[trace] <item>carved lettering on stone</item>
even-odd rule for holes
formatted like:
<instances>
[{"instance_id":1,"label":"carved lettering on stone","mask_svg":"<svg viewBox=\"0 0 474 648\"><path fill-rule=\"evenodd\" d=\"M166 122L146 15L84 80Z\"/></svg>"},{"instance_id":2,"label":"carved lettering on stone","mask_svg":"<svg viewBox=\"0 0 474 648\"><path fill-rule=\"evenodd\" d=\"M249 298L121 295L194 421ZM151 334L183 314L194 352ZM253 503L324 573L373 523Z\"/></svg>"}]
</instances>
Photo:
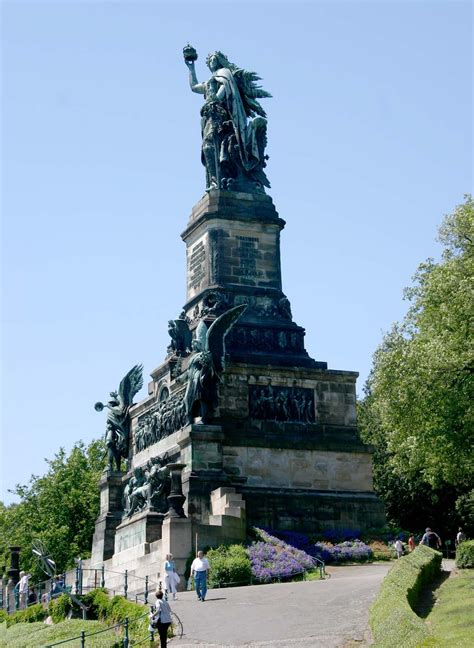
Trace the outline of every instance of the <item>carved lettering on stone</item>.
<instances>
[{"instance_id":1,"label":"carved lettering on stone","mask_svg":"<svg viewBox=\"0 0 474 648\"><path fill-rule=\"evenodd\" d=\"M263 276L263 272L257 269L257 262L261 257L261 251L258 249L259 239L255 237L237 236L240 264L239 271L242 276L250 278L250 277L254 278Z\"/></svg>"},{"instance_id":2,"label":"carved lettering on stone","mask_svg":"<svg viewBox=\"0 0 474 648\"><path fill-rule=\"evenodd\" d=\"M206 274L206 268L205 264L206 260L206 248L203 240L199 240L191 249L189 257L188 270L188 288L194 290L198 290Z\"/></svg>"}]
</instances>

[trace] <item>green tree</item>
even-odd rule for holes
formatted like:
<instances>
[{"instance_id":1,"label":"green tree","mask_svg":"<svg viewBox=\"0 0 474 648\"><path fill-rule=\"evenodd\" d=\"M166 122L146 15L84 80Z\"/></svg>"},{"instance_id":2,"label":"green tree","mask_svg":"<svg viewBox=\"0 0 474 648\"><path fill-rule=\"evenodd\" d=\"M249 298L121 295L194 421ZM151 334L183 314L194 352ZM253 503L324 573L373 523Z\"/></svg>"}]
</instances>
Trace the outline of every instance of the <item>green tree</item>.
<instances>
[{"instance_id":1,"label":"green tree","mask_svg":"<svg viewBox=\"0 0 474 648\"><path fill-rule=\"evenodd\" d=\"M105 465L103 441L94 441L86 447L82 442L76 443L68 456L62 447L52 460L46 460L48 467L47 473L41 477L33 475L27 485L17 485L13 492L20 497L20 502L9 506L0 505L0 553L6 557L2 564L8 564L8 545L17 544L22 547L20 562L22 568L31 572L36 580L41 580L45 577L39 568L31 550L33 539L40 539L46 544L60 571L73 566L75 557L79 555L84 557L90 554L94 524L99 512L99 495L98 482Z\"/></svg>"},{"instance_id":2,"label":"green tree","mask_svg":"<svg viewBox=\"0 0 474 648\"><path fill-rule=\"evenodd\" d=\"M455 502L459 497L458 512L469 508L461 505L474 484L474 422L473 418L474 354L473 331L474 315L473 289L474 267L474 201L467 195L465 201L446 217L439 231L439 239L444 247L441 261L437 263L430 259L420 265L411 287L405 290L405 298L411 303L403 322L394 325L374 354L373 368L367 384L366 395L359 409L362 437L375 447L375 483L394 517L408 513L409 498L418 510L419 527L425 524L423 515L440 520L443 507L449 528L456 523ZM464 520L473 526L474 520Z\"/></svg>"}]
</instances>

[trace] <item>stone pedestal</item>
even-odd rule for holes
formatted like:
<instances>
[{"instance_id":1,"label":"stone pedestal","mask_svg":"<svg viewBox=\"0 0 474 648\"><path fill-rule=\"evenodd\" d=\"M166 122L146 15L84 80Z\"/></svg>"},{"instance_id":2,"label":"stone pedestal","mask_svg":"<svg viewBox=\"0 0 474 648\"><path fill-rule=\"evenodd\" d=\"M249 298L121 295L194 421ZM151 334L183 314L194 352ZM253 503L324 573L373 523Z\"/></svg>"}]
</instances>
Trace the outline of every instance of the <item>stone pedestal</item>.
<instances>
[{"instance_id":1,"label":"stone pedestal","mask_svg":"<svg viewBox=\"0 0 474 648\"><path fill-rule=\"evenodd\" d=\"M304 347L304 329L293 322L289 301L282 291L280 252L280 233L286 223L278 215L271 198L264 194L250 194L227 191L210 191L194 207L187 227L182 236L187 248L187 300L184 309L192 330L203 317L211 320L232 306L246 303L248 308L227 337L226 347L230 357L235 360L295 366L317 366L316 361L309 357Z\"/></svg>"},{"instance_id":2,"label":"stone pedestal","mask_svg":"<svg viewBox=\"0 0 474 648\"><path fill-rule=\"evenodd\" d=\"M19 546L10 546L9 548L11 556L10 561L10 567L7 572L10 581L15 585L19 582L19 572L20 574L19 565L19 558L21 547Z\"/></svg>"},{"instance_id":3,"label":"stone pedestal","mask_svg":"<svg viewBox=\"0 0 474 648\"><path fill-rule=\"evenodd\" d=\"M180 574L197 535L205 545L241 541L245 536L245 524L311 532L332 528L365 528L384 525L383 506L373 492L371 451L358 437L356 410L356 372L331 369L308 355L304 342L305 330L293 320L290 303L282 289L280 254L280 235L285 225L268 195L211 190L195 205L182 237L186 245L187 273L186 303L170 330L172 340L163 363L152 372L147 398L130 408L131 424L129 466L148 476L158 461L175 466L172 489L168 499L172 509L165 519L148 510L121 520L122 476L110 472L101 482L101 514L97 522L93 555L104 558L113 554L117 564L130 566L160 563L168 552L174 554ZM242 304L248 306L225 336L225 368L216 384L217 404L204 425L187 423L190 419L185 400L188 369L193 358L190 339L201 322L209 328L222 313ZM227 494L228 503L222 509L215 492ZM182 494L179 484L178 467L182 477ZM321 316L328 316L321 304Z\"/></svg>"},{"instance_id":4,"label":"stone pedestal","mask_svg":"<svg viewBox=\"0 0 474 648\"><path fill-rule=\"evenodd\" d=\"M191 519L167 516L163 521L162 534L162 552L163 560L166 555L171 553L175 562L177 571L181 578L178 589L182 590L186 588L183 575L185 571L186 562L193 548L192 525Z\"/></svg>"},{"instance_id":5,"label":"stone pedestal","mask_svg":"<svg viewBox=\"0 0 474 648\"><path fill-rule=\"evenodd\" d=\"M122 519L123 512L122 507L123 483L123 478L122 473L108 470L102 474L99 484L100 492L100 513L95 526L91 559L93 564L99 563L112 557L114 553L115 539L115 531Z\"/></svg>"},{"instance_id":6,"label":"stone pedestal","mask_svg":"<svg viewBox=\"0 0 474 648\"><path fill-rule=\"evenodd\" d=\"M157 541L162 538L162 527L164 514L147 509L129 518L124 519L116 529L115 534L115 553L121 552L136 546Z\"/></svg>"}]
</instances>

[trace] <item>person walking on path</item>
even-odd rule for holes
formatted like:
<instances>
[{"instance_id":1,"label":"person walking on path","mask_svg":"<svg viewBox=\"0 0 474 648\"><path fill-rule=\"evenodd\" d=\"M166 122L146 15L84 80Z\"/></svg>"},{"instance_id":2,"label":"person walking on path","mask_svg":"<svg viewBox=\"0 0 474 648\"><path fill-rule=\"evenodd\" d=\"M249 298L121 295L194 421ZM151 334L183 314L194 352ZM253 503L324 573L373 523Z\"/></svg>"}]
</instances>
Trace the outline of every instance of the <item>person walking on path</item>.
<instances>
[{"instance_id":1,"label":"person walking on path","mask_svg":"<svg viewBox=\"0 0 474 648\"><path fill-rule=\"evenodd\" d=\"M415 542L414 534L412 532L409 536L408 540L408 544L409 550L410 552L414 551L415 547L416 547Z\"/></svg>"},{"instance_id":2,"label":"person walking on path","mask_svg":"<svg viewBox=\"0 0 474 648\"><path fill-rule=\"evenodd\" d=\"M421 539L420 544L426 545L433 549L438 550L441 548L442 543L440 537L433 531L429 527L425 529L425 533Z\"/></svg>"},{"instance_id":3,"label":"person walking on path","mask_svg":"<svg viewBox=\"0 0 474 648\"><path fill-rule=\"evenodd\" d=\"M149 630L154 631L158 630L160 641L160 648L166 648L167 644L167 635L168 629L171 624L171 609L167 601L163 600L163 592L159 589L156 593L156 606L152 607L149 616L150 623Z\"/></svg>"},{"instance_id":4,"label":"person walking on path","mask_svg":"<svg viewBox=\"0 0 474 648\"><path fill-rule=\"evenodd\" d=\"M400 538L399 538L395 541L394 545L397 555L397 559L399 559L403 556L404 550L403 544Z\"/></svg>"},{"instance_id":5,"label":"person walking on path","mask_svg":"<svg viewBox=\"0 0 474 648\"><path fill-rule=\"evenodd\" d=\"M466 540L466 536L461 527L459 527L458 532L456 536L455 542L455 546L457 547L463 542Z\"/></svg>"},{"instance_id":6,"label":"person walking on path","mask_svg":"<svg viewBox=\"0 0 474 648\"><path fill-rule=\"evenodd\" d=\"M197 557L193 561L191 567L191 576L194 576L196 593L199 600L204 603L207 590L207 574L210 568L209 562L204 556L203 551L198 551Z\"/></svg>"},{"instance_id":7,"label":"person walking on path","mask_svg":"<svg viewBox=\"0 0 474 648\"><path fill-rule=\"evenodd\" d=\"M173 600L177 600L177 585L181 580L176 572L175 565L172 554L167 554L163 567L163 572L165 576L164 581L166 592L173 593Z\"/></svg>"}]
</instances>

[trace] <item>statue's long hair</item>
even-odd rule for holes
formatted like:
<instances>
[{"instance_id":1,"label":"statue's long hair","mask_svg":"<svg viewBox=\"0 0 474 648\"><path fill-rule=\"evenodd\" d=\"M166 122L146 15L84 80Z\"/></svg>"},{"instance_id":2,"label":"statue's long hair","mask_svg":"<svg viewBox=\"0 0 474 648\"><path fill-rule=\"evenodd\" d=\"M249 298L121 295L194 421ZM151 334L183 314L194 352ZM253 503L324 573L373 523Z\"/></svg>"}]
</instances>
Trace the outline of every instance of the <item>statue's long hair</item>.
<instances>
[{"instance_id":1,"label":"statue's long hair","mask_svg":"<svg viewBox=\"0 0 474 648\"><path fill-rule=\"evenodd\" d=\"M232 71L239 69L236 65L230 62L228 58L223 52L219 51L214 51L216 52L209 53L206 59L206 63L209 68L210 59L213 55L217 57L220 65L222 68L226 68Z\"/></svg>"}]
</instances>

